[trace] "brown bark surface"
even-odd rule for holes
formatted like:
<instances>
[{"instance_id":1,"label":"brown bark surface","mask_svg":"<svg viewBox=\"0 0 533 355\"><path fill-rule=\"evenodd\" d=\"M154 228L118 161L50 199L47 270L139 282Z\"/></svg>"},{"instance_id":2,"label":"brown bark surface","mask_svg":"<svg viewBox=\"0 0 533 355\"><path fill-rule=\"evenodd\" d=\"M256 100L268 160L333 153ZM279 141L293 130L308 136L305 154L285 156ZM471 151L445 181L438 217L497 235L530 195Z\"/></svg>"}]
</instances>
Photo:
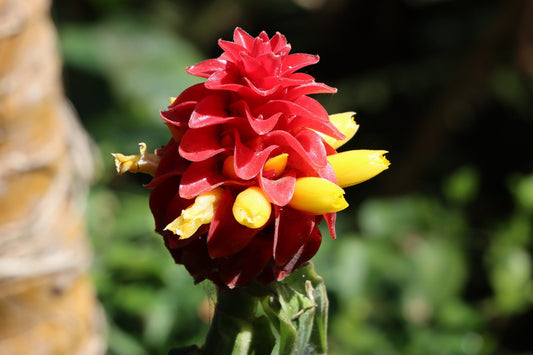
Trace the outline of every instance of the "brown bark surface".
<instances>
[{"instance_id":1,"label":"brown bark surface","mask_svg":"<svg viewBox=\"0 0 533 355\"><path fill-rule=\"evenodd\" d=\"M50 0L0 0L0 354L101 354L105 352L102 315L88 273L91 257L91 253L85 232L84 207L92 166L89 141L64 95L61 79L61 62L57 45L57 35L49 14Z\"/></svg>"}]
</instances>

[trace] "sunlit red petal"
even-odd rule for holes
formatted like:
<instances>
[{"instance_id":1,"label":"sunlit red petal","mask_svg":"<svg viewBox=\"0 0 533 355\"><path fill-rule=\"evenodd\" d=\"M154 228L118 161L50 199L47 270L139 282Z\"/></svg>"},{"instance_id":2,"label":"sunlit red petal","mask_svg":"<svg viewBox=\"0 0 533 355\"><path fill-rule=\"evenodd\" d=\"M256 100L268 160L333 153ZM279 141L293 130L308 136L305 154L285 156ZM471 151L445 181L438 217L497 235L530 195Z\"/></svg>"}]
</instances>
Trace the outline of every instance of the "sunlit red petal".
<instances>
[{"instance_id":1,"label":"sunlit red petal","mask_svg":"<svg viewBox=\"0 0 533 355\"><path fill-rule=\"evenodd\" d=\"M295 186L296 178L294 171L290 171L282 177L275 179L270 179L260 176L259 182L260 186L267 197L269 201L276 205L280 206L284 206L288 204L291 199L293 195Z\"/></svg>"},{"instance_id":2,"label":"sunlit red petal","mask_svg":"<svg viewBox=\"0 0 533 355\"><path fill-rule=\"evenodd\" d=\"M234 30L233 37L234 42L244 48L249 48L253 47L254 37L250 35L245 31L238 27Z\"/></svg>"},{"instance_id":3,"label":"sunlit red petal","mask_svg":"<svg viewBox=\"0 0 533 355\"><path fill-rule=\"evenodd\" d=\"M172 125L178 127L186 127L190 118L191 114L198 103L195 101L186 101L174 106L170 109L166 111L161 111L160 115L163 120Z\"/></svg>"},{"instance_id":4,"label":"sunlit red petal","mask_svg":"<svg viewBox=\"0 0 533 355\"><path fill-rule=\"evenodd\" d=\"M215 72L221 70L225 69L226 65L226 61L218 59L208 59L197 64L186 68L187 73L196 76L203 77L207 78Z\"/></svg>"},{"instance_id":5,"label":"sunlit red petal","mask_svg":"<svg viewBox=\"0 0 533 355\"><path fill-rule=\"evenodd\" d=\"M325 148L321 138L316 132L307 129L303 129L295 134L295 138L299 141L302 147L306 152L309 157L313 163L320 167L325 167L327 163L327 157Z\"/></svg>"},{"instance_id":6,"label":"sunlit red petal","mask_svg":"<svg viewBox=\"0 0 533 355\"><path fill-rule=\"evenodd\" d=\"M319 60L319 56L301 53L292 54L288 55L283 59L281 76L283 76L294 73L296 71L304 67L309 65L316 64Z\"/></svg>"},{"instance_id":7,"label":"sunlit red petal","mask_svg":"<svg viewBox=\"0 0 533 355\"><path fill-rule=\"evenodd\" d=\"M212 159L192 163L184 173L179 188L179 193L182 198L191 199L202 193L209 191L223 184L225 179L221 173L216 161Z\"/></svg>"},{"instance_id":8,"label":"sunlit red petal","mask_svg":"<svg viewBox=\"0 0 533 355\"><path fill-rule=\"evenodd\" d=\"M272 151L278 146L272 145L260 151L256 151L251 149L241 142L239 136L236 134L235 149L235 155L234 166L236 175L243 180L248 180L253 178L259 174Z\"/></svg>"},{"instance_id":9,"label":"sunlit red petal","mask_svg":"<svg viewBox=\"0 0 533 355\"><path fill-rule=\"evenodd\" d=\"M269 52L257 57L253 57L245 53L241 53L243 68L246 74L250 77L256 79L267 76L271 76L273 75L278 76L280 72L282 59L278 56L271 52Z\"/></svg>"},{"instance_id":10,"label":"sunlit red petal","mask_svg":"<svg viewBox=\"0 0 533 355\"><path fill-rule=\"evenodd\" d=\"M278 32L276 32L276 33L270 40L270 44L272 52L279 56L285 57L290 51L291 50L291 46L287 43L285 36Z\"/></svg>"},{"instance_id":11,"label":"sunlit red petal","mask_svg":"<svg viewBox=\"0 0 533 355\"><path fill-rule=\"evenodd\" d=\"M247 89L249 90L253 93L260 96L265 97L269 96L273 94L280 89L280 85L266 86L262 86L260 87L253 82L249 79L247 78L243 78L244 82L248 85ZM261 80L258 81L261 82ZM240 90L243 91L245 90Z\"/></svg>"},{"instance_id":12,"label":"sunlit red petal","mask_svg":"<svg viewBox=\"0 0 533 355\"><path fill-rule=\"evenodd\" d=\"M210 95L199 102L194 108L190 115L189 128L200 128L208 126L219 125L235 119L235 118L228 115L227 109L227 101L225 97L221 95Z\"/></svg>"},{"instance_id":13,"label":"sunlit red petal","mask_svg":"<svg viewBox=\"0 0 533 355\"><path fill-rule=\"evenodd\" d=\"M179 148L179 154L184 158L191 161L202 161L222 152L228 149L220 145L220 126L209 126L196 129L188 129L183 136Z\"/></svg>"},{"instance_id":14,"label":"sunlit red petal","mask_svg":"<svg viewBox=\"0 0 533 355\"><path fill-rule=\"evenodd\" d=\"M314 94L329 93L331 94L336 92L337 90L325 84L321 83L311 82L313 83L308 83L289 88L287 92L284 96L284 99L289 100L294 99L300 96Z\"/></svg>"},{"instance_id":15,"label":"sunlit red petal","mask_svg":"<svg viewBox=\"0 0 533 355\"><path fill-rule=\"evenodd\" d=\"M181 103L190 101L197 102L206 96L213 92L205 87L204 83L200 83L192 86L184 90L172 103L169 107L169 109Z\"/></svg>"},{"instance_id":16,"label":"sunlit red petal","mask_svg":"<svg viewBox=\"0 0 533 355\"><path fill-rule=\"evenodd\" d=\"M314 163L300 143L295 137L284 131L277 130L267 133L262 137L266 145L277 145L283 153L288 153L288 165L291 166L296 167L303 172L317 175L316 174L316 169L321 167Z\"/></svg>"},{"instance_id":17,"label":"sunlit red petal","mask_svg":"<svg viewBox=\"0 0 533 355\"><path fill-rule=\"evenodd\" d=\"M240 44L227 41L223 40L219 40L218 42L219 48L220 46L223 50L225 55L230 57L232 61L239 61L241 52L245 52L247 51L245 47L244 47Z\"/></svg>"}]
</instances>

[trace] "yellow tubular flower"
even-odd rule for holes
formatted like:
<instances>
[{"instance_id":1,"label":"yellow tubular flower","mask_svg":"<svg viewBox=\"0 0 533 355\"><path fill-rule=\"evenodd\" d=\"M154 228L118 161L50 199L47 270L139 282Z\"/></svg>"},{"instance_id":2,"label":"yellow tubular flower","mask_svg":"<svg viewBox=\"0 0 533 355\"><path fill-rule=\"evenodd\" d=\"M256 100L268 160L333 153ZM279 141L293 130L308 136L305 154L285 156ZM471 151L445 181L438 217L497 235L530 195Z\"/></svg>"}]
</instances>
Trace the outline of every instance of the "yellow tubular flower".
<instances>
[{"instance_id":1,"label":"yellow tubular flower","mask_svg":"<svg viewBox=\"0 0 533 355\"><path fill-rule=\"evenodd\" d=\"M245 226L254 229L263 227L270 218L271 212L271 205L260 188L256 187L250 187L238 194L235 200L232 211L236 221Z\"/></svg>"},{"instance_id":2,"label":"yellow tubular flower","mask_svg":"<svg viewBox=\"0 0 533 355\"><path fill-rule=\"evenodd\" d=\"M344 187L355 185L365 181L377 175L388 168L390 163L384 155L388 152L384 150L352 150L328 156L327 158L334 170L338 181L339 186Z\"/></svg>"},{"instance_id":3,"label":"yellow tubular flower","mask_svg":"<svg viewBox=\"0 0 533 355\"><path fill-rule=\"evenodd\" d=\"M140 149L140 153L136 155L130 155L126 156L120 153L111 153L115 159L115 163L118 174L122 174L126 172L130 172L135 173L140 172L149 174L154 176L158 165L161 158L155 154L147 154L146 152L147 148L146 143L139 143Z\"/></svg>"},{"instance_id":4,"label":"yellow tubular flower","mask_svg":"<svg viewBox=\"0 0 533 355\"><path fill-rule=\"evenodd\" d=\"M344 190L336 184L324 179L316 177L303 177L296 180L295 190L292 198L288 205L292 208L314 214L322 214L336 212L340 211L348 207L348 204L344 198Z\"/></svg>"},{"instance_id":5,"label":"yellow tubular flower","mask_svg":"<svg viewBox=\"0 0 533 355\"><path fill-rule=\"evenodd\" d=\"M169 230L178 235L180 239L185 239L191 237L202 225L211 223L214 213L223 194L223 189L219 187L215 189L197 196L193 204L182 211L180 216L165 227L165 230Z\"/></svg>"},{"instance_id":6,"label":"yellow tubular flower","mask_svg":"<svg viewBox=\"0 0 533 355\"><path fill-rule=\"evenodd\" d=\"M329 116L331 123L341 132L347 137L342 140L338 140L331 137L318 132L325 141L327 143L335 149L337 149L340 147L353 137L358 130L359 126L354 119L355 112L352 111L343 113L335 114Z\"/></svg>"},{"instance_id":7,"label":"yellow tubular flower","mask_svg":"<svg viewBox=\"0 0 533 355\"><path fill-rule=\"evenodd\" d=\"M286 167L288 159L288 153L284 153L269 159L265 164L264 167L264 171L274 170L275 174L273 175L276 177L282 174Z\"/></svg>"}]
</instances>

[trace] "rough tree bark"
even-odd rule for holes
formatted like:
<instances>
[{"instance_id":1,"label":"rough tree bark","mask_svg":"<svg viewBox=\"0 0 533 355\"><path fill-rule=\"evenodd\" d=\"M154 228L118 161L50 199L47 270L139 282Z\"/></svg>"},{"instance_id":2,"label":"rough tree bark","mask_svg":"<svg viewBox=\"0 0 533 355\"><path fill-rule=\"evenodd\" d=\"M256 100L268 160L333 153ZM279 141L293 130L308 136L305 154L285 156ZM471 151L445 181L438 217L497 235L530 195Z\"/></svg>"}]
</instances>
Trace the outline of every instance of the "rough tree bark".
<instances>
[{"instance_id":1,"label":"rough tree bark","mask_svg":"<svg viewBox=\"0 0 533 355\"><path fill-rule=\"evenodd\" d=\"M49 12L50 0L0 0L0 354L104 354L105 348L102 333L103 319L88 273L91 255L85 232L83 210L92 167L89 141L64 96L61 80L61 63L57 46L57 37Z\"/></svg>"}]
</instances>

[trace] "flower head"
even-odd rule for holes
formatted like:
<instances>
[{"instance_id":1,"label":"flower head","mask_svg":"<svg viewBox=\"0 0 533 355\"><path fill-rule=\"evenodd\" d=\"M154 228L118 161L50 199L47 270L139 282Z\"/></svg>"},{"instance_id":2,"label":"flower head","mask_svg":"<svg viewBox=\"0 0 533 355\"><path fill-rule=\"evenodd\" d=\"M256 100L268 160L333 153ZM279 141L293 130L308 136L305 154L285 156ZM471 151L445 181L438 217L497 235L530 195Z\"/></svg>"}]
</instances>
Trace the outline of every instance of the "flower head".
<instances>
[{"instance_id":1,"label":"flower head","mask_svg":"<svg viewBox=\"0 0 533 355\"><path fill-rule=\"evenodd\" d=\"M237 27L233 42L219 40L223 54L187 68L189 74L205 78L205 82L192 86L180 94L161 115L173 136L167 145L156 151L159 161L153 180L147 187L151 188L150 206L156 222L156 231L163 235L167 246L177 263L184 264L197 282L208 278L221 287L245 286L256 280L264 283L283 278L315 254L322 242L318 224L325 220L334 239L336 212L348 207L342 187L363 181L388 168L382 152L365 151L381 157L382 164L376 168L377 158L360 153L353 160L355 173L350 169L351 155L344 159L334 159L337 148L354 135L358 127L353 120L353 112L330 116L319 103L307 95L322 93L335 93L336 89L315 81L312 76L296 71L318 61L318 56L306 54L289 54L291 48L283 35L277 33L270 39L264 31L254 38Z\"/></svg>"}]
</instances>

